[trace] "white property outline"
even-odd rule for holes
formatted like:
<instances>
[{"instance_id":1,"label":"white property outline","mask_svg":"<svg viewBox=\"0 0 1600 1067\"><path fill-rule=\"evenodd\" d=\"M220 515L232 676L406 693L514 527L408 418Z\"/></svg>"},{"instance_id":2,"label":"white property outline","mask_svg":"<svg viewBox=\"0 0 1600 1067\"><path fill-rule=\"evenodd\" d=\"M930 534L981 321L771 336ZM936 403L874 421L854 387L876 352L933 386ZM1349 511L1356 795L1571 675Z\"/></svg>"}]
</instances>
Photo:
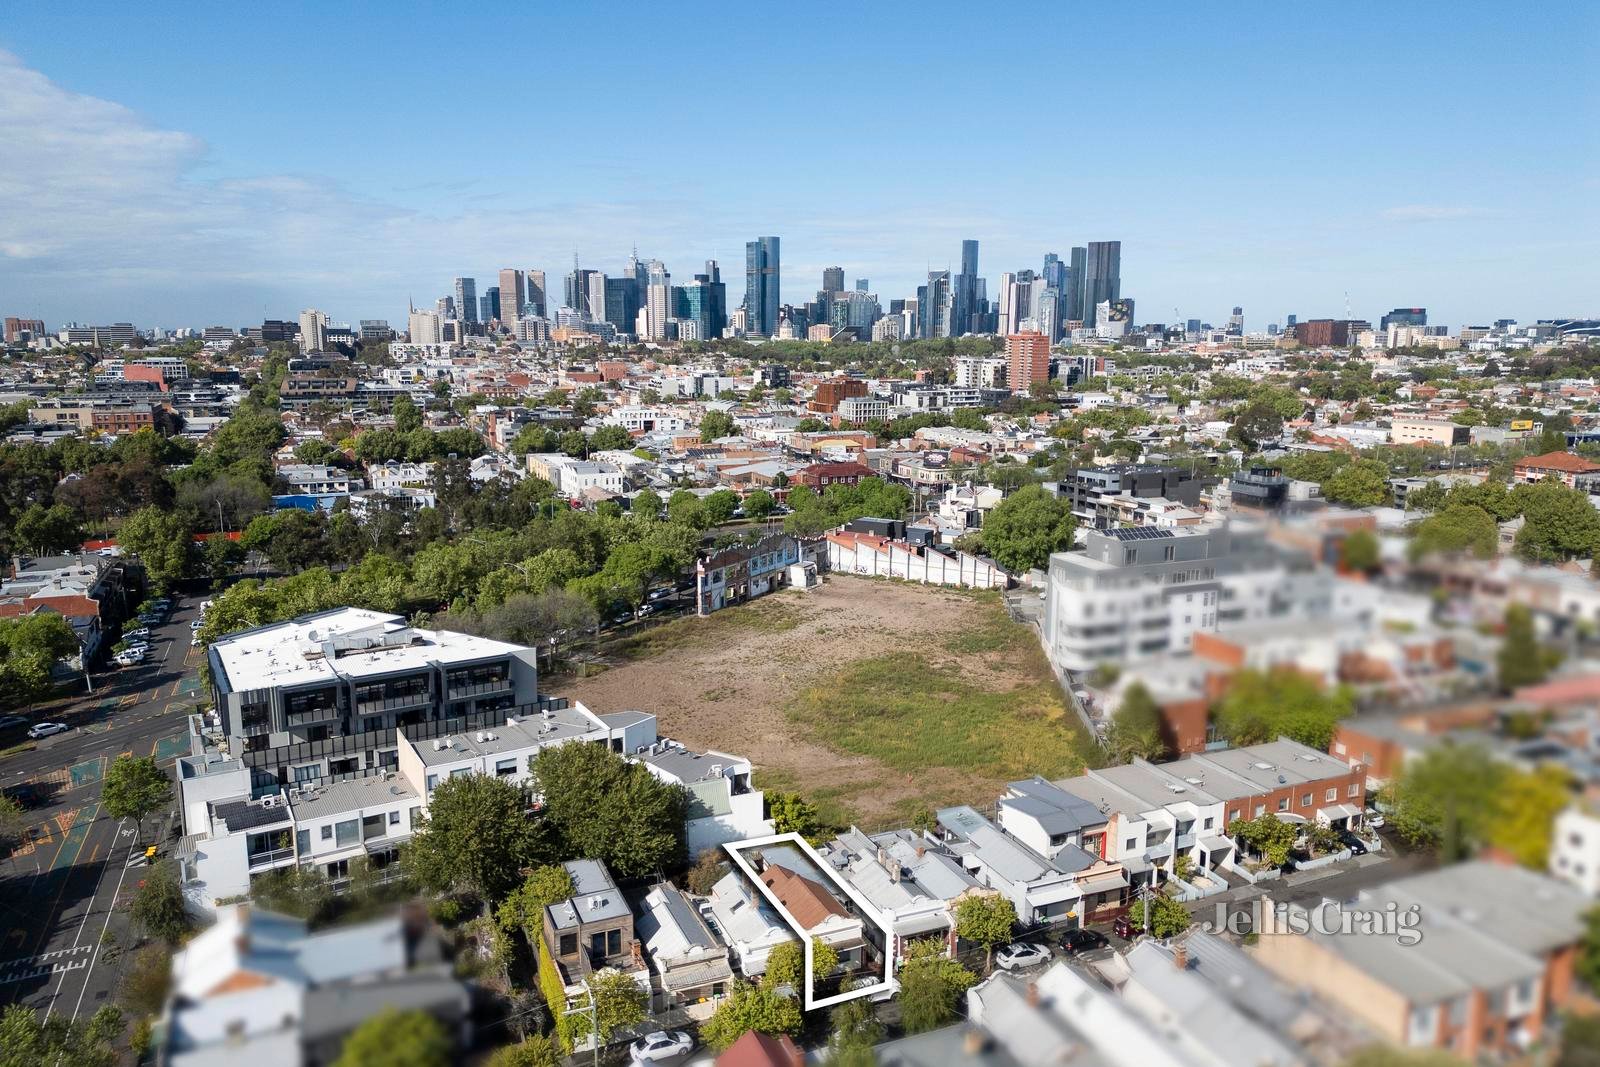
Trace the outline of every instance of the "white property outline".
<instances>
[{"instance_id":1,"label":"white property outline","mask_svg":"<svg viewBox=\"0 0 1600 1067\"><path fill-rule=\"evenodd\" d=\"M724 848L738 867L774 908L800 940L804 948L804 1009L808 1011L875 994L898 992L898 986L892 977L893 931L869 902L851 886L833 872L829 864L796 831L724 844ZM763 848L780 844L796 846L814 865L837 885L867 920L878 926L885 936L883 960L884 978L879 983L818 1000L814 997L812 972L813 958L812 936L784 906L742 854L742 850Z\"/></svg>"}]
</instances>

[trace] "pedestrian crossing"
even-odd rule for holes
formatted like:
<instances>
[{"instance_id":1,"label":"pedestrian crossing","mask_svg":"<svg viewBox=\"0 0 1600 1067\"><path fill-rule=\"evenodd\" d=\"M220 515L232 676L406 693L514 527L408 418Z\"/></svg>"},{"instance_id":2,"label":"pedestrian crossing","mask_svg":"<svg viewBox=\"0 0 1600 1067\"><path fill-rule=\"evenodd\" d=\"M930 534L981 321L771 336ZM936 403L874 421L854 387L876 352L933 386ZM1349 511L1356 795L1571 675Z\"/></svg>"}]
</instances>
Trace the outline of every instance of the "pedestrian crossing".
<instances>
[{"instance_id":1,"label":"pedestrian crossing","mask_svg":"<svg viewBox=\"0 0 1600 1067\"><path fill-rule=\"evenodd\" d=\"M42 978L87 967L92 959L94 946L84 945L76 948L56 950L0 963L0 985Z\"/></svg>"}]
</instances>

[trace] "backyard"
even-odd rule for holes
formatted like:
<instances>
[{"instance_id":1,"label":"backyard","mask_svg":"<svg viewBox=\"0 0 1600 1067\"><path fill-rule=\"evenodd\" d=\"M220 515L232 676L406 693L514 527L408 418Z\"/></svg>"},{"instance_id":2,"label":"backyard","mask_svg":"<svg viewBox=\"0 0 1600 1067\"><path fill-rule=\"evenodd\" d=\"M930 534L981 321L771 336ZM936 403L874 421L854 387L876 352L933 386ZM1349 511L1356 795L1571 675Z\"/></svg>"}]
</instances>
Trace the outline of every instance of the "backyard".
<instances>
[{"instance_id":1,"label":"backyard","mask_svg":"<svg viewBox=\"0 0 1600 1067\"><path fill-rule=\"evenodd\" d=\"M998 596L848 576L832 576L810 592L787 591L701 619L674 620L612 647L599 674L553 681L554 691L582 701L598 713L637 708L658 714L662 733L695 748L713 748L748 757L756 767L756 785L768 791L795 790L817 803L826 819L873 829L906 824L921 809L956 803L991 804L1004 782L1036 773L1054 778L1079 772L1084 743L1031 631L1010 620Z\"/></svg>"}]
</instances>

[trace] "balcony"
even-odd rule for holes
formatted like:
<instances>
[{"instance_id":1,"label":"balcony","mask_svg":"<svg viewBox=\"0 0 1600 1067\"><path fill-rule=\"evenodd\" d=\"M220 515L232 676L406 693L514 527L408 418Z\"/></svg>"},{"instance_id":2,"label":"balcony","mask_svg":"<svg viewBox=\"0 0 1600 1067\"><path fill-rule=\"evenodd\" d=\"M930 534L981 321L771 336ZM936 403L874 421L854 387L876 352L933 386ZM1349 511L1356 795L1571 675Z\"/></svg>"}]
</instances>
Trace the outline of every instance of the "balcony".
<instances>
[{"instance_id":1,"label":"balcony","mask_svg":"<svg viewBox=\"0 0 1600 1067\"><path fill-rule=\"evenodd\" d=\"M281 848L250 854L248 858L249 869L256 870L279 865L286 861L292 861L295 856L295 849L291 848Z\"/></svg>"},{"instance_id":2,"label":"balcony","mask_svg":"<svg viewBox=\"0 0 1600 1067\"><path fill-rule=\"evenodd\" d=\"M369 699L357 699L356 710L358 714L366 715L430 705L434 699L431 691L424 690L413 694Z\"/></svg>"},{"instance_id":3,"label":"balcony","mask_svg":"<svg viewBox=\"0 0 1600 1067\"><path fill-rule=\"evenodd\" d=\"M448 699L455 700L505 692L514 688L510 677L500 679L476 683L456 683L452 682L447 685Z\"/></svg>"}]
</instances>

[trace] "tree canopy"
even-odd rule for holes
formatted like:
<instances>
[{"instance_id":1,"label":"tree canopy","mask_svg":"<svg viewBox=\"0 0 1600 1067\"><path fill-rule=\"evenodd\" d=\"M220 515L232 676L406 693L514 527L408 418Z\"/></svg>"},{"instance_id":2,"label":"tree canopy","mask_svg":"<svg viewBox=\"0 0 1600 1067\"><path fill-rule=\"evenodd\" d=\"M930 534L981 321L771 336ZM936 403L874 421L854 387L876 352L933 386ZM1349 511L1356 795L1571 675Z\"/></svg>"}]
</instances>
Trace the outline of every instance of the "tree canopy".
<instances>
[{"instance_id":1,"label":"tree canopy","mask_svg":"<svg viewBox=\"0 0 1600 1067\"><path fill-rule=\"evenodd\" d=\"M984 551L1009 573L1020 574L1047 566L1050 553L1064 550L1072 545L1075 523L1068 505L1039 486L1027 486L1015 492L990 511L981 528Z\"/></svg>"},{"instance_id":2,"label":"tree canopy","mask_svg":"<svg viewBox=\"0 0 1600 1067\"><path fill-rule=\"evenodd\" d=\"M1214 710L1214 718L1219 732L1235 746L1261 744L1286 735L1319 751L1326 751L1337 723L1352 712L1353 695L1343 687L1326 691L1304 673L1288 668L1268 671L1244 670L1233 676L1226 694Z\"/></svg>"},{"instance_id":3,"label":"tree canopy","mask_svg":"<svg viewBox=\"0 0 1600 1067\"><path fill-rule=\"evenodd\" d=\"M552 852L538 825L527 818L522 790L498 777L470 774L447 778L433 789L425 816L404 855L413 877L423 888L436 892L468 891L496 903L521 884L521 869L536 865Z\"/></svg>"},{"instance_id":4,"label":"tree canopy","mask_svg":"<svg viewBox=\"0 0 1600 1067\"><path fill-rule=\"evenodd\" d=\"M533 757L531 770L536 789L544 798L543 818L554 835L556 851L563 857L586 857L602 860L619 877L636 877L685 863L684 821L687 799L682 787L658 780L645 767L597 745L549 745Z\"/></svg>"}]
</instances>

